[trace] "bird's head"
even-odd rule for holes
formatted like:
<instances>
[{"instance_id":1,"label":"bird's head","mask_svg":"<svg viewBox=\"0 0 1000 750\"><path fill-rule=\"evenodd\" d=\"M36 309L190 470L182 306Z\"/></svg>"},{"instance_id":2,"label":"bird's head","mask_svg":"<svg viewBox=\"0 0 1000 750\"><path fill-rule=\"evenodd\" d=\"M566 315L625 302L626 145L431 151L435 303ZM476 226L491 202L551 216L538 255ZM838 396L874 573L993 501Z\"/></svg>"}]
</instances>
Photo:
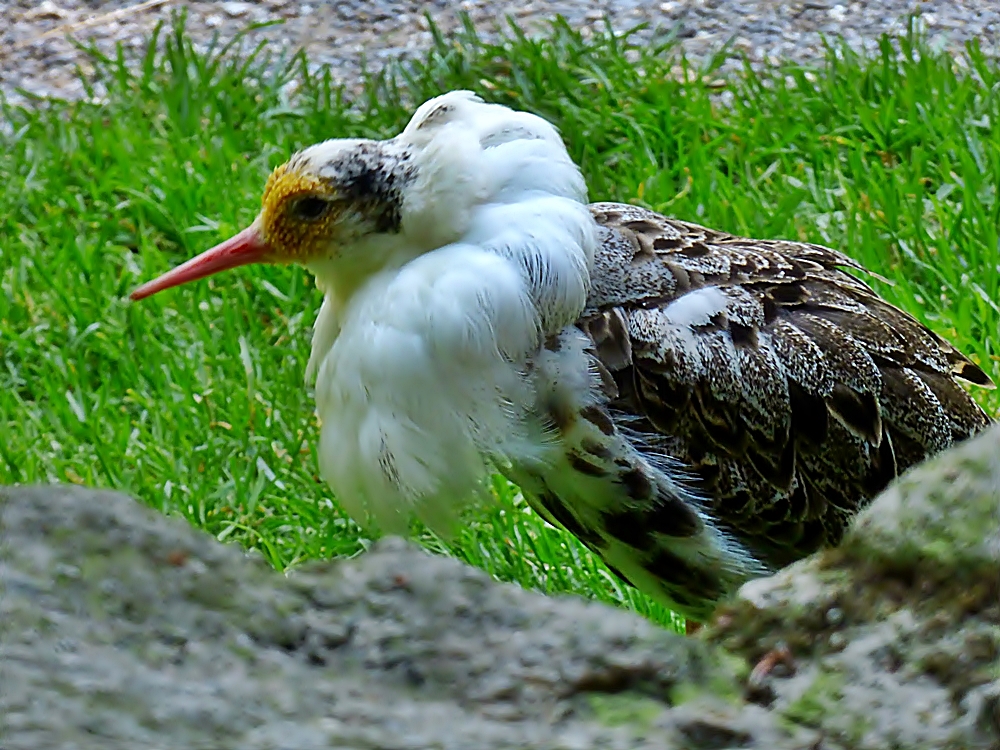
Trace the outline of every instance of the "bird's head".
<instances>
[{"instance_id":1,"label":"bird's head","mask_svg":"<svg viewBox=\"0 0 1000 750\"><path fill-rule=\"evenodd\" d=\"M402 218L405 187L415 174L413 150L395 141L329 140L298 152L272 172L264 186L260 212L250 226L229 239L132 292L132 300L138 300L165 289L249 263L296 263L307 266L333 262L352 277L387 259L372 257L380 248L390 252L403 232Z\"/></svg>"},{"instance_id":2,"label":"bird's head","mask_svg":"<svg viewBox=\"0 0 1000 750\"><path fill-rule=\"evenodd\" d=\"M250 263L297 263L310 268L337 297L346 298L370 275L461 238L469 229L475 207L503 188L505 176L483 162L486 149L521 137L551 149L559 162L569 159L555 129L539 117L482 101L469 92L454 91L423 103L402 133L389 140L334 139L303 149L273 171L264 188L260 212L249 228L135 290L130 296L135 301L169 288Z\"/></svg>"}]
</instances>

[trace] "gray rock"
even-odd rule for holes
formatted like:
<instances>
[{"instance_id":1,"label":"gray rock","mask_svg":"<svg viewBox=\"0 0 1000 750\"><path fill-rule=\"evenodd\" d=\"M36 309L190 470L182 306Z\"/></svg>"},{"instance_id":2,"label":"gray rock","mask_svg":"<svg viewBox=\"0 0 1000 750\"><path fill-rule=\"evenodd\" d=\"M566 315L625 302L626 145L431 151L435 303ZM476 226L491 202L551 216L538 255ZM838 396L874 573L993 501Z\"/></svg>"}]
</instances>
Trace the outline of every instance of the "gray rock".
<instances>
[{"instance_id":1,"label":"gray rock","mask_svg":"<svg viewBox=\"0 0 1000 750\"><path fill-rule=\"evenodd\" d=\"M965 575L1000 571L1000 439L995 432L968 445L963 450L942 455L911 472L884 493L877 503L858 519L848 547L856 557L868 556L889 565L922 566L935 569L949 578L957 571Z\"/></svg>"},{"instance_id":2,"label":"gray rock","mask_svg":"<svg viewBox=\"0 0 1000 750\"><path fill-rule=\"evenodd\" d=\"M857 520L842 547L792 565L775 576L745 584L737 602L722 609L709 639L753 660L779 645L789 647L795 662L794 674L778 674L768 685L771 710L799 724L812 727L851 748L879 750L886 748L953 748L989 750L1000 749L1000 425L916 468L884 492Z\"/></svg>"},{"instance_id":3,"label":"gray rock","mask_svg":"<svg viewBox=\"0 0 1000 750\"><path fill-rule=\"evenodd\" d=\"M0 749L52 748L224 748L308 750L312 748L565 748L761 748L790 749L886 748L996 750L1000 745L1000 433L997 428L914 471L877 500L840 547L745 587L737 600L724 606L703 639L684 638L660 630L634 615L570 597L548 598L492 581L481 572L390 538L354 561L308 565L285 578L233 545L222 545L178 520L165 518L117 493L66 487L0 488ZM748 684L749 665L780 644L789 647L793 661Z\"/></svg>"},{"instance_id":4,"label":"gray rock","mask_svg":"<svg viewBox=\"0 0 1000 750\"><path fill-rule=\"evenodd\" d=\"M739 707L732 663L714 657L704 644L665 632L635 616L575 598L548 598L494 582L481 572L390 538L356 561L308 566L286 578L233 545L221 545L179 520L164 518L120 494L67 487L0 490L0 746L5 750L49 748L399 748L637 748L720 747L752 741L782 748L803 747L764 710ZM669 709L679 694L693 699L680 710ZM718 699L689 687L712 685Z\"/></svg>"}]
</instances>

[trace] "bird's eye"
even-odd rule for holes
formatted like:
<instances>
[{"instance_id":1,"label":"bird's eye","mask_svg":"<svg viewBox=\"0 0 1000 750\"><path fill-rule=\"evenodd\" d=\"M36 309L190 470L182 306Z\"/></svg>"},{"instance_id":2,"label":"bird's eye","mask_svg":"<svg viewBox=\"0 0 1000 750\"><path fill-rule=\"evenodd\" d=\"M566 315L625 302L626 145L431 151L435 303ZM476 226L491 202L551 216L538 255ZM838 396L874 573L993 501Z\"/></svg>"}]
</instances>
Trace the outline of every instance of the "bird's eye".
<instances>
[{"instance_id":1,"label":"bird's eye","mask_svg":"<svg viewBox=\"0 0 1000 750\"><path fill-rule=\"evenodd\" d=\"M292 212L298 217L305 220L315 220L321 218L327 210L329 206L329 201L313 196L309 196L300 199L295 202L292 207Z\"/></svg>"}]
</instances>

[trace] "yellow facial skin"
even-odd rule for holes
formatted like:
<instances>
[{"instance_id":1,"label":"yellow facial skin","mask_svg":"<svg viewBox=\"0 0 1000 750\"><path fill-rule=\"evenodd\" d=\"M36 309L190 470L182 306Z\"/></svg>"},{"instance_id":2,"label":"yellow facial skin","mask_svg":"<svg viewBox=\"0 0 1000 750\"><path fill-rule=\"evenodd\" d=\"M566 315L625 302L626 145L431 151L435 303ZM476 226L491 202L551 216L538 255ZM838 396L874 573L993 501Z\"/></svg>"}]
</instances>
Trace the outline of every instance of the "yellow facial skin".
<instances>
[{"instance_id":1,"label":"yellow facial skin","mask_svg":"<svg viewBox=\"0 0 1000 750\"><path fill-rule=\"evenodd\" d=\"M273 250L275 260L282 262L303 262L329 247L331 240L337 233L343 207L335 190L316 176L289 169L287 163L276 167L268 179L263 193L260 225L263 239Z\"/></svg>"},{"instance_id":2,"label":"yellow facial skin","mask_svg":"<svg viewBox=\"0 0 1000 750\"><path fill-rule=\"evenodd\" d=\"M359 174L352 151L341 155L347 167L321 161L321 172L300 153L273 171L265 185L260 213L252 224L232 237L133 291L129 298L139 300L170 288L250 263L296 263L314 271L318 264L326 266L326 287L347 294L387 262L387 252L372 252L371 238L387 237L380 250L399 250L399 193L392 190L395 177L380 160L381 154L354 144L361 155L369 158ZM329 265L328 261L336 261L336 273Z\"/></svg>"}]
</instances>

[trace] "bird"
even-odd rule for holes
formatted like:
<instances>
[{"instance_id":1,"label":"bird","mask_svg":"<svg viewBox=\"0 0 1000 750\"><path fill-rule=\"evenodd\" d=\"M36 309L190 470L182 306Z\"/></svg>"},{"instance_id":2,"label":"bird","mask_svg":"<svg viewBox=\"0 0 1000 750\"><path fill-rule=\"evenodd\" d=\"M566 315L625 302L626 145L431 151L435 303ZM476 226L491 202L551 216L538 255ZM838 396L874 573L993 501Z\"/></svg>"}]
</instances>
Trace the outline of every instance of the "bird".
<instances>
[{"instance_id":1,"label":"bird","mask_svg":"<svg viewBox=\"0 0 1000 750\"><path fill-rule=\"evenodd\" d=\"M470 91L451 91L420 104L402 131L388 139L330 139L298 151L269 175L255 221L236 235L133 291L133 301L246 263L297 263L310 271L323 298L313 330L306 380L315 388L320 474L351 518L389 533L405 533L414 517L441 534L453 534L466 508L485 499L489 478L498 472L517 485L534 511L593 550L616 576L696 623L708 621L717 604L742 585L840 541L854 516L905 469L985 428L991 420L963 385L993 387L984 370L909 314L883 299L863 279L866 269L842 252L809 242L739 237L625 203L589 203L587 185L555 126L537 114L486 101Z\"/></svg>"}]
</instances>

